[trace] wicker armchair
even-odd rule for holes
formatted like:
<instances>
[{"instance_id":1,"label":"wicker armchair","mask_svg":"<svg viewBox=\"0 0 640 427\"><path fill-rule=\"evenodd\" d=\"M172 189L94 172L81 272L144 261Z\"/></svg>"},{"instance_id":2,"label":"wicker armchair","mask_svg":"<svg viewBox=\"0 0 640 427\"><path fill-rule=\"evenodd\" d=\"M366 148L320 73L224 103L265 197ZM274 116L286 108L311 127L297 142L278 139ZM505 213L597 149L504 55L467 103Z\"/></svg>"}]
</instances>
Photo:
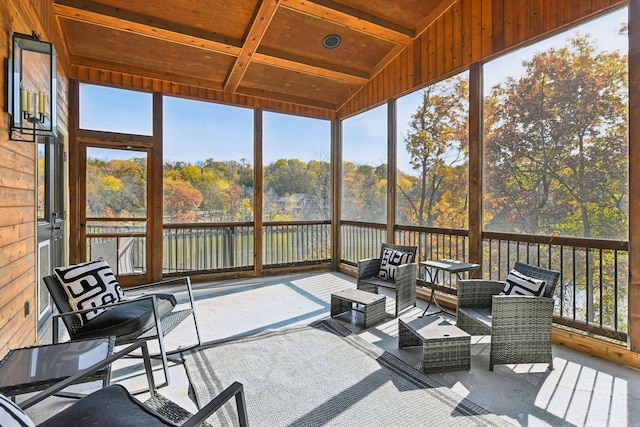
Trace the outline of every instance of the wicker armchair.
<instances>
[{"instance_id":1,"label":"wicker armchair","mask_svg":"<svg viewBox=\"0 0 640 427\"><path fill-rule=\"evenodd\" d=\"M416 246L407 246L387 244L382 244L381 254L380 258L371 258L358 261L358 268L357 289L378 294L378 287L382 287L395 290L395 317L397 317L399 312L404 309L411 306L416 307L416 290L417 266L415 263L417 248ZM380 270L382 254L385 249L390 249L413 254L408 264L401 265L396 269L394 281L379 278L378 274Z\"/></svg>"},{"instance_id":2,"label":"wicker armchair","mask_svg":"<svg viewBox=\"0 0 640 427\"><path fill-rule=\"evenodd\" d=\"M457 319L456 326L472 335L491 335L490 370L497 364L538 363L548 363L549 369L553 369L551 346L551 332L554 303L553 295L560 276L559 272L517 262L513 268L526 276L546 281L544 295L539 297L529 296L498 295L504 288L506 282L474 279L466 280L459 280L457 286Z\"/></svg>"}]
</instances>

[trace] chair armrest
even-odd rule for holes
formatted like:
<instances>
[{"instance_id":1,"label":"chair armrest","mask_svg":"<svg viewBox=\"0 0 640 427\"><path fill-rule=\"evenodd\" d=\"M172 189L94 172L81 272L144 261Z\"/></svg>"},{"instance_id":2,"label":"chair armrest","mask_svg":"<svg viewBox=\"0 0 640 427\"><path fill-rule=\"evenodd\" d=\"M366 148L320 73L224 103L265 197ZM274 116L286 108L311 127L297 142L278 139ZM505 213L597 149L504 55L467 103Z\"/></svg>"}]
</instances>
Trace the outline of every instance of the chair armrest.
<instances>
[{"instance_id":1,"label":"chair armrest","mask_svg":"<svg viewBox=\"0 0 640 427\"><path fill-rule=\"evenodd\" d=\"M185 286L190 287L191 283L189 276L182 276L180 277L171 278L155 282L143 284L124 288L124 291L135 291L147 289L152 288L156 288L159 286L166 286L183 283Z\"/></svg>"},{"instance_id":2,"label":"chair armrest","mask_svg":"<svg viewBox=\"0 0 640 427\"><path fill-rule=\"evenodd\" d=\"M152 395L156 393L156 388L152 373L152 371L147 343L143 340L139 340L124 349L85 369L77 373L70 377L55 384L34 396L26 400L19 405L22 409L26 409L36 404L71 385L81 381L126 355L139 348L141 348L143 356L143 361L145 368L149 390Z\"/></svg>"},{"instance_id":3,"label":"chair armrest","mask_svg":"<svg viewBox=\"0 0 640 427\"><path fill-rule=\"evenodd\" d=\"M488 308L492 306L492 297L500 293L504 288L506 282L476 279L457 280L457 306L460 308Z\"/></svg>"},{"instance_id":4,"label":"chair armrest","mask_svg":"<svg viewBox=\"0 0 640 427\"><path fill-rule=\"evenodd\" d=\"M395 273L395 277L396 287L399 288L407 286L416 286L417 274L417 264L413 263L407 263L409 264L404 264L397 267Z\"/></svg>"},{"instance_id":5,"label":"chair armrest","mask_svg":"<svg viewBox=\"0 0 640 427\"><path fill-rule=\"evenodd\" d=\"M244 393L242 384L236 381L224 390L184 423L180 426L185 427L193 427L199 425L211 415L219 409L233 397L235 396L240 427L244 427L248 425L248 423Z\"/></svg>"},{"instance_id":6,"label":"chair armrest","mask_svg":"<svg viewBox=\"0 0 640 427\"><path fill-rule=\"evenodd\" d=\"M357 279L365 279L373 277L377 275L380 269L381 259L379 258L369 258L358 261L358 274Z\"/></svg>"}]
</instances>

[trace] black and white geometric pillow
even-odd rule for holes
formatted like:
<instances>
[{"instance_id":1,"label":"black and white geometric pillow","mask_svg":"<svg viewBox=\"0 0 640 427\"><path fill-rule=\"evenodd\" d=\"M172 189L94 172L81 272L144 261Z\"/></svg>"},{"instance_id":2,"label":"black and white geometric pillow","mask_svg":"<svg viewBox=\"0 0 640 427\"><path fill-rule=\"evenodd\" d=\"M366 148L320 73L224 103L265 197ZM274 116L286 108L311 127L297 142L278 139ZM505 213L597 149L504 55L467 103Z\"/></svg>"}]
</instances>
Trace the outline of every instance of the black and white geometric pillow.
<instances>
[{"instance_id":1,"label":"black and white geometric pillow","mask_svg":"<svg viewBox=\"0 0 640 427\"><path fill-rule=\"evenodd\" d=\"M34 422L22 411L23 410L5 396L0 393L0 426L7 427L35 427Z\"/></svg>"},{"instance_id":2,"label":"black and white geometric pillow","mask_svg":"<svg viewBox=\"0 0 640 427\"><path fill-rule=\"evenodd\" d=\"M81 310L96 307L96 310L80 314L79 319L83 325L106 309L98 309L103 305L126 301L127 299L107 262L99 258L98 260L69 266L55 268L54 271L66 291L72 310Z\"/></svg>"},{"instance_id":3,"label":"black and white geometric pillow","mask_svg":"<svg viewBox=\"0 0 640 427\"><path fill-rule=\"evenodd\" d=\"M546 283L545 281L529 277L515 270L511 270L507 277L506 284L501 294L504 295L515 295L538 296L543 295L545 289Z\"/></svg>"},{"instance_id":4,"label":"black and white geometric pillow","mask_svg":"<svg viewBox=\"0 0 640 427\"><path fill-rule=\"evenodd\" d=\"M398 266L411 262L413 254L409 252L409 253L402 252L391 249L385 248L382 255L380 269L378 275L379 278L387 280L395 280L395 273Z\"/></svg>"}]
</instances>

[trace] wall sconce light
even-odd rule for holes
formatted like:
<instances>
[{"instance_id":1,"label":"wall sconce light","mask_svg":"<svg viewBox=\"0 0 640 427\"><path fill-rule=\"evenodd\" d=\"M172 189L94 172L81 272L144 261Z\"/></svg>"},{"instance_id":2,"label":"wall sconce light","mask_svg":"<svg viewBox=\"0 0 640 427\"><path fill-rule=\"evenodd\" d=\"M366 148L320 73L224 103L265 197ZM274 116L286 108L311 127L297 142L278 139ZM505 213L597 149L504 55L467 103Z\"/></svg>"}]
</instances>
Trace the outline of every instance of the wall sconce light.
<instances>
[{"instance_id":1,"label":"wall sconce light","mask_svg":"<svg viewBox=\"0 0 640 427\"><path fill-rule=\"evenodd\" d=\"M14 33L12 57L8 62L7 83L7 111L11 117L9 133L9 138L13 140L28 141L34 142L37 135L53 136L56 129L57 67L57 58L55 50L51 43L41 41L34 31L32 35Z\"/></svg>"}]
</instances>

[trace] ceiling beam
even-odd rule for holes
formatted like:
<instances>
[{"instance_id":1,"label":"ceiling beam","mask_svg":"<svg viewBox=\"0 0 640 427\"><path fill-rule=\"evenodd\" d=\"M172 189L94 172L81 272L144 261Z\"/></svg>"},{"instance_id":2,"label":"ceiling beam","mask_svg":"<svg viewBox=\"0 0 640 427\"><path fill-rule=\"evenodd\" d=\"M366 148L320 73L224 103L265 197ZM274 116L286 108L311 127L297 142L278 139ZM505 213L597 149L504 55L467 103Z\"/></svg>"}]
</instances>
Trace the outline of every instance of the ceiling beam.
<instances>
[{"instance_id":1,"label":"ceiling beam","mask_svg":"<svg viewBox=\"0 0 640 427\"><path fill-rule=\"evenodd\" d=\"M307 58L300 57L281 52L271 49L262 48L252 56L254 62L299 72L351 84L362 85L366 84L370 78L368 73L341 66L334 66L330 69Z\"/></svg>"},{"instance_id":2,"label":"ceiling beam","mask_svg":"<svg viewBox=\"0 0 640 427\"><path fill-rule=\"evenodd\" d=\"M414 30L406 28L394 23L331 0L280 0L280 4L284 7L336 24L342 25L350 29L358 31L388 41L398 44L406 45L410 44L414 37Z\"/></svg>"},{"instance_id":3,"label":"ceiling beam","mask_svg":"<svg viewBox=\"0 0 640 427\"><path fill-rule=\"evenodd\" d=\"M240 86L237 90L235 94L242 94L258 98L262 98L268 101L277 101L291 103L310 107L314 107L332 111L336 110L337 106L335 103L314 99L271 91L249 87Z\"/></svg>"},{"instance_id":4,"label":"ceiling beam","mask_svg":"<svg viewBox=\"0 0 640 427\"><path fill-rule=\"evenodd\" d=\"M224 91L232 93L235 92L247 69L252 57L255 53L277 9L279 0L262 0L257 13L256 13L239 54L224 83Z\"/></svg>"},{"instance_id":5,"label":"ceiling beam","mask_svg":"<svg viewBox=\"0 0 640 427\"><path fill-rule=\"evenodd\" d=\"M70 55L70 61L72 65L82 66L95 69L142 77L163 81L216 90L222 90L222 86L221 82L194 77L190 75L183 75L155 70L149 68L124 64L76 55Z\"/></svg>"}]
</instances>

